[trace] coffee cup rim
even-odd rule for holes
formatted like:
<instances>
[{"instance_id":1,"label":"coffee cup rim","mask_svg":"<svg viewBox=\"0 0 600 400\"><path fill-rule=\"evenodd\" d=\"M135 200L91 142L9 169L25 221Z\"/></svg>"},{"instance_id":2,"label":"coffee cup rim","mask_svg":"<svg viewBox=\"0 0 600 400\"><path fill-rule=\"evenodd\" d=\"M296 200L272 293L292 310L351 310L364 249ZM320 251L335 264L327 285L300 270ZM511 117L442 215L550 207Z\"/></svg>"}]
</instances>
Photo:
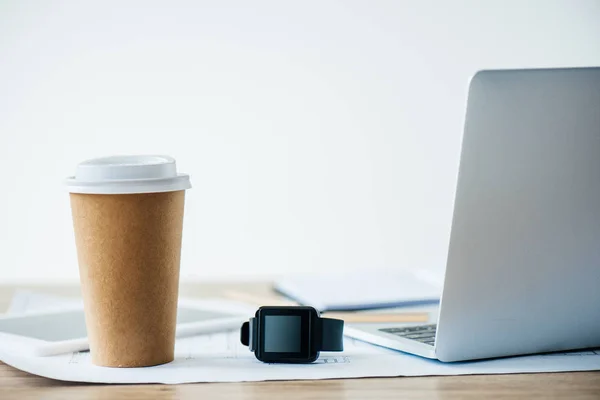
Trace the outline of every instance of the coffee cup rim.
<instances>
[{"instance_id":1,"label":"coffee cup rim","mask_svg":"<svg viewBox=\"0 0 600 400\"><path fill-rule=\"evenodd\" d=\"M130 155L126 156L112 156L96 158L84 161L78 164L76 174L67 178L65 182L69 193L96 194L120 194L153 193L187 190L191 188L190 178L188 174L177 172L175 159L169 156L157 155Z\"/></svg>"}]
</instances>

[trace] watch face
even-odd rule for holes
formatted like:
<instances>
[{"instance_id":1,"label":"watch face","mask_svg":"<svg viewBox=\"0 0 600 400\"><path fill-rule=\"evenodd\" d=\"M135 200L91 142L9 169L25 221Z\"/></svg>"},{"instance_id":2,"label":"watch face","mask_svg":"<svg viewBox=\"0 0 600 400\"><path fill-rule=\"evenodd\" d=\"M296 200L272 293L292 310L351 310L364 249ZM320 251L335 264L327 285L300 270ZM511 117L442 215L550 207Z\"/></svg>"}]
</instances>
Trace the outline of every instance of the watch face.
<instances>
[{"instance_id":1,"label":"watch face","mask_svg":"<svg viewBox=\"0 0 600 400\"><path fill-rule=\"evenodd\" d=\"M319 315L313 307L262 307L257 311L258 327L258 341L255 355L260 361L267 362L303 363L315 361L319 354L316 350L315 335L312 333Z\"/></svg>"}]
</instances>

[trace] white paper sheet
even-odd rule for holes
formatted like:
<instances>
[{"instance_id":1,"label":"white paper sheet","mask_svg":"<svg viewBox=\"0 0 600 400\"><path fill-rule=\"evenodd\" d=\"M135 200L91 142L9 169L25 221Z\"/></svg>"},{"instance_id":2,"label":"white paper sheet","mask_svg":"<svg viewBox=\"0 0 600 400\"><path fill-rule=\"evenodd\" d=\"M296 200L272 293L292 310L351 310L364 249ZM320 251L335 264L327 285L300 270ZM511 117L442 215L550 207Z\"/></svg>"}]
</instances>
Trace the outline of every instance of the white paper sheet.
<instances>
[{"instance_id":1,"label":"white paper sheet","mask_svg":"<svg viewBox=\"0 0 600 400\"><path fill-rule=\"evenodd\" d=\"M600 351L590 351L509 358L494 360L447 364L373 346L351 339L345 339L345 351L341 353L324 353L316 363L303 365L265 364L257 361L247 348L239 343L239 333L236 331L178 339L176 346L176 361L158 367L122 369L98 367L91 365L88 352L74 353L50 357L26 357L10 353L10 349L0 348L0 360L21 370L45 377L68 381L111 383L155 383L228 382L276 380L293 380L370 377L442 375L487 374L600 370ZM31 311L35 302L29 301L27 311Z\"/></svg>"}]
</instances>

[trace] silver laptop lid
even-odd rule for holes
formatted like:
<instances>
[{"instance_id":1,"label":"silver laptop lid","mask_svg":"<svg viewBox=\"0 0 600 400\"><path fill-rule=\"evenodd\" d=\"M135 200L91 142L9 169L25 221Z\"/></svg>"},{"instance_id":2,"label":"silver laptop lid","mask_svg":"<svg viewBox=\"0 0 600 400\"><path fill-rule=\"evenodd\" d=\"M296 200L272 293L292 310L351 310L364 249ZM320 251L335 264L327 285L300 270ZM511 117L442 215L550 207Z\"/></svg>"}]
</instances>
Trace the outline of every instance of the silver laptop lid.
<instances>
[{"instance_id":1,"label":"silver laptop lid","mask_svg":"<svg viewBox=\"0 0 600 400\"><path fill-rule=\"evenodd\" d=\"M482 71L471 80L448 258L435 353L442 361L452 361L600 346L600 68Z\"/></svg>"}]
</instances>

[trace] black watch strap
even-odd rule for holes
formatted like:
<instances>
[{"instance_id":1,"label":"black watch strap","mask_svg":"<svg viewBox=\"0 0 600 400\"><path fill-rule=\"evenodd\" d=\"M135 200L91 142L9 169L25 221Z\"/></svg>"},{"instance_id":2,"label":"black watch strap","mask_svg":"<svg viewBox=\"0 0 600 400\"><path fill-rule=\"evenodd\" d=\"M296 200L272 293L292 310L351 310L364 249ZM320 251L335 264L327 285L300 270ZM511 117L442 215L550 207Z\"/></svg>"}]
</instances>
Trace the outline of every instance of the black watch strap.
<instances>
[{"instance_id":1,"label":"black watch strap","mask_svg":"<svg viewBox=\"0 0 600 400\"><path fill-rule=\"evenodd\" d=\"M244 322L242 326L241 331L240 339L242 344L246 346L249 346L251 351L254 351L256 347L256 341L257 337L256 330L257 329L256 324L256 318L251 318L249 322Z\"/></svg>"},{"instance_id":2,"label":"black watch strap","mask_svg":"<svg viewBox=\"0 0 600 400\"><path fill-rule=\"evenodd\" d=\"M250 341L249 334L250 336L249 327L249 322L244 322L242 325L240 333L240 340L243 345L248 346L249 346L249 339Z\"/></svg>"},{"instance_id":3,"label":"black watch strap","mask_svg":"<svg viewBox=\"0 0 600 400\"><path fill-rule=\"evenodd\" d=\"M342 320L327 318L320 318L321 326L321 338L322 338L320 351L343 351L343 335L344 321Z\"/></svg>"}]
</instances>

